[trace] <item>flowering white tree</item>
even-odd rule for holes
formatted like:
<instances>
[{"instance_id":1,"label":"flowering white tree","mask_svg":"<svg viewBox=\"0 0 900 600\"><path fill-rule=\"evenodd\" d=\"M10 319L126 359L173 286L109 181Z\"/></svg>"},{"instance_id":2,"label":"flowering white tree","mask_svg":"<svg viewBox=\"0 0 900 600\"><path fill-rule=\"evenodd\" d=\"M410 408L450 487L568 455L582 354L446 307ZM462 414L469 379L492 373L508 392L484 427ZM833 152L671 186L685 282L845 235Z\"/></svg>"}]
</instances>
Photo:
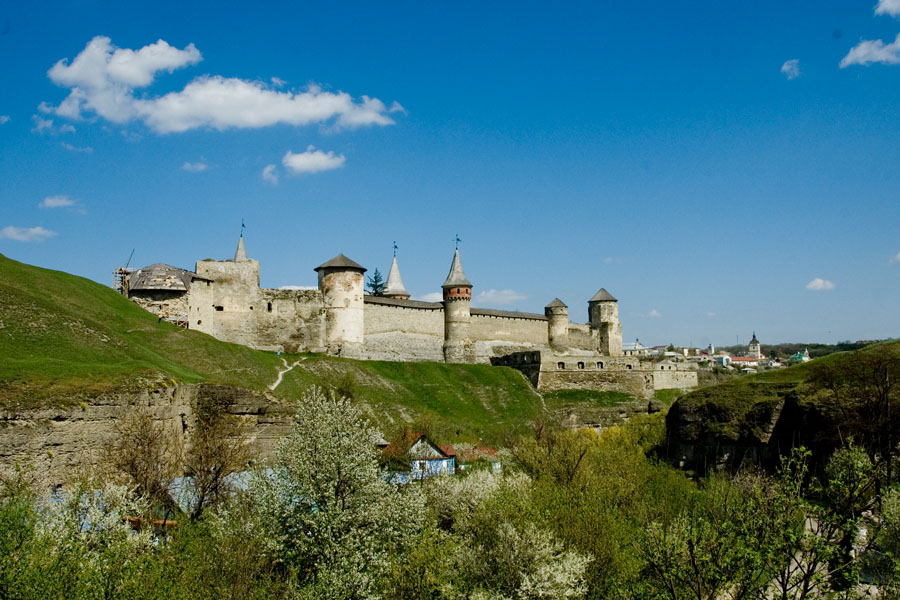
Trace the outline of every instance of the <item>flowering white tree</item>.
<instances>
[{"instance_id":1,"label":"flowering white tree","mask_svg":"<svg viewBox=\"0 0 900 600\"><path fill-rule=\"evenodd\" d=\"M269 538L272 552L293 568L306 594L321 598L375 598L382 579L387 575L391 556L402 552L422 527L424 504L418 488L397 489L384 481L377 462L377 433L355 402L313 388L304 394L298 406L293 431L279 443L274 468L258 475L250 489L258 507L258 521Z\"/></svg>"}]
</instances>

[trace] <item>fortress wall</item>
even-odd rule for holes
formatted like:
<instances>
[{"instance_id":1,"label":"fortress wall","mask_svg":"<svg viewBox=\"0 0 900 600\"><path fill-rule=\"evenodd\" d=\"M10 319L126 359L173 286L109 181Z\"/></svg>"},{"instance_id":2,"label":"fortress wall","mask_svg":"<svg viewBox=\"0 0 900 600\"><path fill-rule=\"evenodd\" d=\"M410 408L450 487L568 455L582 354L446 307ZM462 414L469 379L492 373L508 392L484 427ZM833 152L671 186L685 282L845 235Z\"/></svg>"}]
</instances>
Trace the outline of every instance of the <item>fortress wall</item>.
<instances>
[{"instance_id":1,"label":"fortress wall","mask_svg":"<svg viewBox=\"0 0 900 600\"><path fill-rule=\"evenodd\" d=\"M167 320L174 321L183 321L188 318L189 310L187 292L174 292L162 290L135 290L129 293L129 299L148 311Z\"/></svg>"},{"instance_id":2,"label":"fortress wall","mask_svg":"<svg viewBox=\"0 0 900 600\"><path fill-rule=\"evenodd\" d=\"M472 313L469 328L469 337L474 341L502 341L523 344L544 346L548 345L548 323L546 317L534 318L509 317L498 314L478 314L485 309L472 309ZM494 313L501 313L501 311L490 311Z\"/></svg>"},{"instance_id":3,"label":"fortress wall","mask_svg":"<svg viewBox=\"0 0 900 600\"><path fill-rule=\"evenodd\" d=\"M568 344L570 348L575 348L585 350L596 350L598 345L597 339L592 335L592 331L589 325L570 322L568 328Z\"/></svg>"},{"instance_id":4,"label":"fortress wall","mask_svg":"<svg viewBox=\"0 0 900 600\"><path fill-rule=\"evenodd\" d=\"M653 371L654 383L654 388L658 390L663 389L688 389L698 386L698 376L696 371Z\"/></svg>"},{"instance_id":5,"label":"fortress wall","mask_svg":"<svg viewBox=\"0 0 900 600\"><path fill-rule=\"evenodd\" d=\"M653 373L635 370L562 370L546 371L542 369L539 375L538 389L543 391L552 390L578 389L604 391L612 391L630 394L640 398L651 399L654 395Z\"/></svg>"},{"instance_id":6,"label":"fortress wall","mask_svg":"<svg viewBox=\"0 0 900 600\"><path fill-rule=\"evenodd\" d=\"M324 344L324 307L322 294L317 290L292 290L260 289L258 307L254 309L257 321L256 348L271 350L283 350L289 352L307 351L322 348Z\"/></svg>"},{"instance_id":7,"label":"fortress wall","mask_svg":"<svg viewBox=\"0 0 900 600\"><path fill-rule=\"evenodd\" d=\"M374 301L367 297L364 307L365 332L364 355L371 360L410 361L430 361L443 362L444 315L442 305L438 303L430 303L430 307L414 301L390 301L380 299Z\"/></svg>"}]
</instances>

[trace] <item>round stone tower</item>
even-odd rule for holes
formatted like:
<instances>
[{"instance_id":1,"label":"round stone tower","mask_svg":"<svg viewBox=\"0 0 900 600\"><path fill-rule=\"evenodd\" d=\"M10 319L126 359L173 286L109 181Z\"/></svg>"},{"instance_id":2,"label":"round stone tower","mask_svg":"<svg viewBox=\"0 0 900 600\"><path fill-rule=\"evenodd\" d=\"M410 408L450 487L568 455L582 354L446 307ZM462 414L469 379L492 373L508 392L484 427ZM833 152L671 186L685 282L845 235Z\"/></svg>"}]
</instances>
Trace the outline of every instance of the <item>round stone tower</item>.
<instances>
[{"instance_id":1,"label":"round stone tower","mask_svg":"<svg viewBox=\"0 0 900 600\"><path fill-rule=\"evenodd\" d=\"M347 356L361 356L364 339L364 278L365 268L340 253L339 255L314 269L318 274L318 285L323 297L325 316L325 344L329 353Z\"/></svg>"},{"instance_id":2,"label":"round stone tower","mask_svg":"<svg viewBox=\"0 0 900 600\"><path fill-rule=\"evenodd\" d=\"M554 352L563 353L567 351L568 347L568 306L558 298L554 298L544 309L545 315L548 319L548 339L550 347Z\"/></svg>"},{"instance_id":3,"label":"round stone tower","mask_svg":"<svg viewBox=\"0 0 900 600\"><path fill-rule=\"evenodd\" d=\"M471 342L469 337L470 308L472 293L472 285L467 279L461 266L458 249L456 249L449 274L442 286L443 293L445 326L444 334L445 340L443 347L445 362L452 363L474 362Z\"/></svg>"},{"instance_id":4,"label":"round stone tower","mask_svg":"<svg viewBox=\"0 0 900 600\"><path fill-rule=\"evenodd\" d=\"M612 356L622 356L622 331L618 316L618 309L617 300L602 287L589 301L589 321L592 332L597 338L597 348L600 354Z\"/></svg>"}]
</instances>

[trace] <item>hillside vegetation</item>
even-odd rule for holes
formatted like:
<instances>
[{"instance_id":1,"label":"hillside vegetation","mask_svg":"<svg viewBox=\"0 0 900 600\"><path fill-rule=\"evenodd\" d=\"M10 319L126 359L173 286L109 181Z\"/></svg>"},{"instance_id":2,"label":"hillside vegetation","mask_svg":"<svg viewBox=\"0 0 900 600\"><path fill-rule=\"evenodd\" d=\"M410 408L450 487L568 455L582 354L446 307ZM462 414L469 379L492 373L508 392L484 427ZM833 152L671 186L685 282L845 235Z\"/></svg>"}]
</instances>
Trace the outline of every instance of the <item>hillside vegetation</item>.
<instances>
[{"instance_id":1,"label":"hillside vegetation","mask_svg":"<svg viewBox=\"0 0 900 600\"><path fill-rule=\"evenodd\" d=\"M102 394L121 393L164 382L212 382L232 385L270 394L274 400L296 398L310 385L322 385L364 402L387 434L409 423L455 439L501 441L504 436L527 427L543 409L542 398L517 370L483 365L451 365L432 363L396 363L350 360L310 354L283 356L288 365L300 361L273 392L268 389L285 365L275 354L219 341L210 336L163 322L106 286L72 275L25 264L0 256L0 409L17 410L53 405L77 404Z\"/></svg>"}]
</instances>

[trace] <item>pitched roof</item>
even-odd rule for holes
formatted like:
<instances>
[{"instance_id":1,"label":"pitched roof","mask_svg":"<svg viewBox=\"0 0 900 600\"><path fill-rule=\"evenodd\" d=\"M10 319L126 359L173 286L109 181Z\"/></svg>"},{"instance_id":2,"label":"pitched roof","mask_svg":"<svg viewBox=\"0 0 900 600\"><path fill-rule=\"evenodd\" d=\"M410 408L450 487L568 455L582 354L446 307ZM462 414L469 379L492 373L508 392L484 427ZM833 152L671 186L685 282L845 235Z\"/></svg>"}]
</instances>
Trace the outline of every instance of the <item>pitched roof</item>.
<instances>
[{"instance_id":1,"label":"pitched roof","mask_svg":"<svg viewBox=\"0 0 900 600\"><path fill-rule=\"evenodd\" d=\"M240 262L247 261L248 259L242 235L240 235L239 242L235 254L234 258L234 262Z\"/></svg>"},{"instance_id":2,"label":"pitched roof","mask_svg":"<svg viewBox=\"0 0 900 600\"><path fill-rule=\"evenodd\" d=\"M405 288L400 274L396 256L394 256L386 283L382 293L383 296L408 296L410 295Z\"/></svg>"},{"instance_id":3,"label":"pitched roof","mask_svg":"<svg viewBox=\"0 0 900 600\"><path fill-rule=\"evenodd\" d=\"M139 269L128 275L128 290L154 290L177 291L187 291L196 274L192 272L162 263L155 264Z\"/></svg>"},{"instance_id":4,"label":"pitched roof","mask_svg":"<svg viewBox=\"0 0 900 600\"><path fill-rule=\"evenodd\" d=\"M551 302L546 305L545 308L558 308L556 307L568 308L566 304L558 298L554 298Z\"/></svg>"},{"instance_id":5,"label":"pitched roof","mask_svg":"<svg viewBox=\"0 0 900 600\"><path fill-rule=\"evenodd\" d=\"M617 302L617 299L610 294L605 288L601 288L588 302L609 301Z\"/></svg>"},{"instance_id":6,"label":"pitched roof","mask_svg":"<svg viewBox=\"0 0 900 600\"><path fill-rule=\"evenodd\" d=\"M347 257L341 253L328 261L317 267L313 270L318 272L320 269L329 268L334 268L350 270L358 270L364 273L367 269Z\"/></svg>"},{"instance_id":7,"label":"pitched roof","mask_svg":"<svg viewBox=\"0 0 900 600\"><path fill-rule=\"evenodd\" d=\"M450 271L445 281L442 285L442 288L453 287L472 287L472 285L467 279L461 265L458 248L454 255Z\"/></svg>"}]
</instances>

